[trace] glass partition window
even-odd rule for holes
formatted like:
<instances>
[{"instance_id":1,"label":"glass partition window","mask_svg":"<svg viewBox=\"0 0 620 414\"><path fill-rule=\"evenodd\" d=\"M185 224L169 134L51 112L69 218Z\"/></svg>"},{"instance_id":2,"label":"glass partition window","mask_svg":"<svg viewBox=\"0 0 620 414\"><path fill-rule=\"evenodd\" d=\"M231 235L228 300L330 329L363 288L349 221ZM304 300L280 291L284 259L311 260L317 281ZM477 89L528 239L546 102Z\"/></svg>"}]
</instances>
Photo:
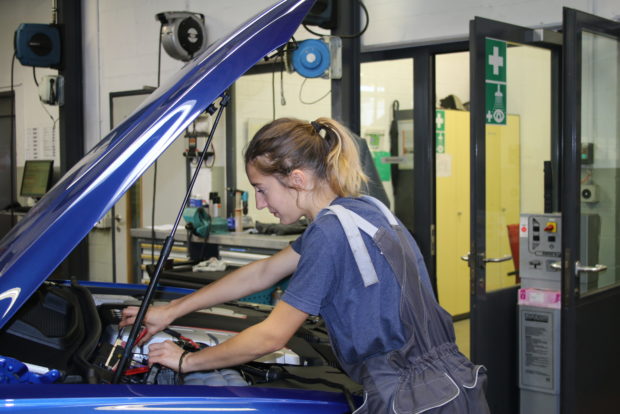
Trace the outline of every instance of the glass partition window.
<instances>
[{"instance_id":1,"label":"glass partition window","mask_svg":"<svg viewBox=\"0 0 620 414\"><path fill-rule=\"evenodd\" d=\"M581 221L580 260L582 265L591 266L602 264L607 266L607 270L600 273L580 273L580 290L582 294L591 292L618 283L620 276L618 270L618 257L620 257L620 175L619 148L620 132L618 115L620 111L619 98L619 45L617 40L600 35L584 32L582 38L582 94L581 117Z\"/></svg>"},{"instance_id":2,"label":"glass partition window","mask_svg":"<svg viewBox=\"0 0 620 414\"><path fill-rule=\"evenodd\" d=\"M360 86L361 90L360 99L361 135L367 142L392 209L408 228L412 227L413 217L413 59L400 59L365 63L361 64Z\"/></svg>"}]
</instances>

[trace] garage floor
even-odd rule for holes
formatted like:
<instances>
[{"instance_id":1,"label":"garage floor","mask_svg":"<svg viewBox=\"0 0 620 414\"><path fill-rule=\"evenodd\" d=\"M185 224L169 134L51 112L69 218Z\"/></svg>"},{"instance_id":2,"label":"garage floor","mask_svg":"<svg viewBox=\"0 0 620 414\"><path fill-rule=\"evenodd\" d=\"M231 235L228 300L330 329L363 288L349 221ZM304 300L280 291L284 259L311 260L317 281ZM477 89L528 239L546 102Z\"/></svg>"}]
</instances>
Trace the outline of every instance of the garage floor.
<instances>
[{"instance_id":1,"label":"garage floor","mask_svg":"<svg viewBox=\"0 0 620 414\"><path fill-rule=\"evenodd\" d=\"M461 352L462 353L469 358L470 356L470 319L464 319L459 321L454 322L454 326L456 337L456 342Z\"/></svg>"}]
</instances>

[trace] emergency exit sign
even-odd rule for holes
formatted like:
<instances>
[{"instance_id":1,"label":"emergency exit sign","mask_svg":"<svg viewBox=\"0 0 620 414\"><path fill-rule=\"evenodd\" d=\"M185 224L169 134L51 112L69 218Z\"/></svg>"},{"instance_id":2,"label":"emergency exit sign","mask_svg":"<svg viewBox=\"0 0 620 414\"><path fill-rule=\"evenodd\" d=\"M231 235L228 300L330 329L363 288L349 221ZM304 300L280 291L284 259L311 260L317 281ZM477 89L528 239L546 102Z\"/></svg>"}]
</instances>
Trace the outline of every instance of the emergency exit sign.
<instances>
[{"instance_id":1,"label":"emergency exit sign","mask_svg":"<svg viewBox=\"0 0 620 414\"><path fill-rule=\"evenodd\" d=\"M506 125L506 42L494 39L487 38L485 41L485 115L487 124Z\"/></svg>"}]
</instances>

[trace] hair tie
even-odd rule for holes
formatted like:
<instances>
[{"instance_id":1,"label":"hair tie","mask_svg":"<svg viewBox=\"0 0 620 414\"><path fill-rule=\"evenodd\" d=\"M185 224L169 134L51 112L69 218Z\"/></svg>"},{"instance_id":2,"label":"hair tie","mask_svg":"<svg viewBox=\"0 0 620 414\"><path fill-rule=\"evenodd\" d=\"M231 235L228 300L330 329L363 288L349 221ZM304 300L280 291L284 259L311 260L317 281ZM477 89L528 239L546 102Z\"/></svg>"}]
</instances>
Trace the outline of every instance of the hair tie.
<instances>
[{"instance_id":1,"label":"hair tie","mask_svg":"<svg viewBox=\"0 0 620 414\"><path fill-rule=\"evenodd\" d=\"M312 121L310 122L312 126L317 134L320 134L320 131L324 128L323 125L322 125L315 121Z\"/></svg>"}]
</instances>

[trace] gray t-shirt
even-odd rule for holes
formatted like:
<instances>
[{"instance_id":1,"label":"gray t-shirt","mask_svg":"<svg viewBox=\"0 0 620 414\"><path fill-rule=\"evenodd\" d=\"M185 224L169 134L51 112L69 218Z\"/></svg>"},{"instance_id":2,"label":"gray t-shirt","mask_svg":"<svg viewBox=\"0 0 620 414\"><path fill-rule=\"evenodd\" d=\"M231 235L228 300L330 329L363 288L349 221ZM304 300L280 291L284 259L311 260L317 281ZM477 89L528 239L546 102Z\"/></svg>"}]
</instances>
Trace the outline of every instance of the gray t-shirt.
<instances>
[{"instance_id":1,"label":"gray t-shirt","mask_svg":"<svg viewBox=\"0 0 620 414\"><path fill-rule=\"evenodd\" d=\"M389 264L369 236L362 231L362 235L379 278L379 283L365 287L344 232L337 217L323 210L300 237L292 244L292 248L301 256L296 270L282 298L288 304L306 313L323 317L329 329L330 337L334 347L346 363L355 363L402 347L405 340L401 323L399 309L401 289ZM391 229L387 219L376 207L362 200L350 198L338 198L331 204L338 204L358 214L376 226Z\"/></svg>"}]
</instances>

